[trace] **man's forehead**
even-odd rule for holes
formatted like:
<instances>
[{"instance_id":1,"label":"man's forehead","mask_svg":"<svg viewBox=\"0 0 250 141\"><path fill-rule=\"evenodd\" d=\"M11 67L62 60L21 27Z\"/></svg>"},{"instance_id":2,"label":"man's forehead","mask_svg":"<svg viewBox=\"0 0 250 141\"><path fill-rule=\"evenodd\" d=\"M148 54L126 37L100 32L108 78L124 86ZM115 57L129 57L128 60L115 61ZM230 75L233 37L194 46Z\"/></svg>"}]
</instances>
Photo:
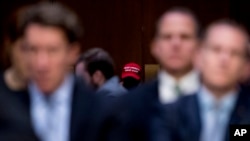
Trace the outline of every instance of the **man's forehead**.
<instances>
[{"instance_id":1,"label":"man's forehead","mask_svg":"<svg viewBox=\"0 0 250 141\"><path fill-rule=\"evenodd\" d=\"M195 24L195 20L193 16L189 14L181 12L167 12L169 13L165 13L161 18L159 21L158 26L163 26L164 24L171 23L179 23L192 24L190 25L195 26L196 22Z\"/></svg>"},{"instance_id":2,"label":"man's forehead","mask_svg":"<svg viewBox=\"0 0 250 141\"><path fill-rule=\"evenodd\" d=\"M159 34L163 32L171 31L176 32L191 32L195 34L198 34L198 24L197 26L196 22L192 16L186 13L176 12L171 12L163 15L161 19L159 21L157 27L157 34Z\"/></svg>"},{"instance_id":3,"label":"man's forehead","mask_svg":"<svg viewBox=\"0 0 250 141\"><path fill-rule=\"evenodd\" d=\"M234 37L234 38L240 40L244 40L242 41L246 43L248 42L248 38L244 31L243 31L240 29L236 27L225 24L216 24L218 25L213 25L208 28L205 36L205 39L215 38L219 37L218 36L222 38L223 37L231 38Z\"/></svg>"}]
</instances>

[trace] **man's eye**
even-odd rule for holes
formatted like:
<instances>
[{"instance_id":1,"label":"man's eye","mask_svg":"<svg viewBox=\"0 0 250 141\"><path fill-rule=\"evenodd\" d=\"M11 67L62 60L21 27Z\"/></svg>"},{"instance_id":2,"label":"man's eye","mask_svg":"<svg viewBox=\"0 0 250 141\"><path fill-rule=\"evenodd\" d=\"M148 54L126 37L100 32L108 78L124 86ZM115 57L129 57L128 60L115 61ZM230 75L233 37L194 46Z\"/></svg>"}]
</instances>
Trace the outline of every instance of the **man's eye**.
<instances>
[{"instance_id":1,"label":"man's eye","mask_svg":"<svg viewBox=\"0 0 250 141\"><path fill-rule=\"evenodd\" d=\"M56 49L50 49L49 52L56 52Z\"/></svg>"},{"instance_id":2,"label":"man's eye","mask_svg":"<svg viewBox=\"0 0 250 141\"><path fill-rule=\"evenodd\" d=\"M166 35L161 35L161 37L160 38L164 40L168 40L171 39L172 36L168 34L164 34Z\"/></svg>"},{"instance_id":3,"label":"man's eye","mask_svg":"<svg viewBox=\"0 0 250 141\"><path fill-rule=\"evenodd\" d=\"M211 47L210 45L209 50L215 53L218 53L222 50L218 47Z\"/></svg>"},{"instance_id":4,"label":"man's eye","mask_svg":"<svg viewBox=\"0 0 250 141\"><path fill-rule=\"evenodd\" d=\"M182 40L186 40L191 38L191 36L187 34L183 34L180 36Z\"/></svg>"},{"instance_id":5,"label":"man's eye","mask_svg":"<svg viewBox=\"0 0 250 141\"><path fill-rule=\"evenodd\" d=\"M58 52L58 49L56 48L52 48L47 51L50 53L54 53Z\"/></svg>"},{"instance_id":6,"label":"man's eye","mask_svg":"<svg viewBox=\"0 0 250 141\"><path fill-rule=\"evenodd\" d=\"M35 47L27 47L27 50L30 52L36 52L36 51Z\"/></svg>"},{"instance_id":7,"label":"man's eye","mask_svg":"<svg viewBox=\"0 0 250 141\"><path fill-rule=\"evenodd\" d=\"M244 57L244 53L239 51L232 51L231 54L233 57L240 57L238 58Z\"/></svg>"}]
</instances>

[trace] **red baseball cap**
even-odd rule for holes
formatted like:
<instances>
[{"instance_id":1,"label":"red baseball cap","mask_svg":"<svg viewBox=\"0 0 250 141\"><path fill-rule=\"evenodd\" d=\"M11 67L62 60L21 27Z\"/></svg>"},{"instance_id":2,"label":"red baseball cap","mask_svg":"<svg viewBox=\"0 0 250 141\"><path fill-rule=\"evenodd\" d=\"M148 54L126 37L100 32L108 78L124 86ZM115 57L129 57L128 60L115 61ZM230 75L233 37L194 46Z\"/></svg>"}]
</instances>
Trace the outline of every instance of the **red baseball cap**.
<instances>
[{"instance_id":1,"label":"red baseball cap","mask_svg":"<svg viewBox=\"0 0 250 141\"><path fill-rule=\"evenodd\" d=\"M121 77L123 79L127 77L131 77L135 79L140 80L141 78L140 73L141 75L141 66L135 63L131 62L132 63L129 63L125 65L124 64L123 71Z\"/></svg>"}]
</instances>

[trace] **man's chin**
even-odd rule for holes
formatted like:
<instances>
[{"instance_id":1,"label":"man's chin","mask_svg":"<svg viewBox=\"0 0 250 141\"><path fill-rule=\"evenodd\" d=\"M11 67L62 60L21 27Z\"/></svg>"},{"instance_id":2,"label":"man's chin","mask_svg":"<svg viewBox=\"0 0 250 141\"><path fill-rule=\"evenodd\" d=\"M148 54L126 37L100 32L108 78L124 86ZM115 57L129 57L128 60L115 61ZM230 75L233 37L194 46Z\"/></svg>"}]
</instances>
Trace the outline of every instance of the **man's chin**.
<instances>
[{"instance_id":1,"label":"man's chin","mask_svg":"<svg viewBox=\"0 0 250 141\"><path fill-rule=\"evenodd\" d=\"M186 69L186 66L181 64L170 64L166 65L168 67L165 67L167 70L175 72L178 72Z\"/></svg>"},{"instance_id":2,"label":"man's chin","mask_svg":"<svg viewBox=\"0 0 250 141\"><path fill-rule=\"evenodd\" d=\"M47 85L38 84L38 87L42 93L46 95L51 95L49 94L53 93L54 90L52 89L53 88Z\"/></svg>"},{"instance_id":3,"label":"man's chin","mask_svg":"<svg viewBox=\"0 0 250 141\"><path fill-rule=\"evenodd\" d=\"M234 88L234 85L230 83L226 83L225 81L217 81L215 82L210 84L210 88L211 86L212 88L217 90L220 91L224 91L229 90Z\"/></svg>"}]
</instances>

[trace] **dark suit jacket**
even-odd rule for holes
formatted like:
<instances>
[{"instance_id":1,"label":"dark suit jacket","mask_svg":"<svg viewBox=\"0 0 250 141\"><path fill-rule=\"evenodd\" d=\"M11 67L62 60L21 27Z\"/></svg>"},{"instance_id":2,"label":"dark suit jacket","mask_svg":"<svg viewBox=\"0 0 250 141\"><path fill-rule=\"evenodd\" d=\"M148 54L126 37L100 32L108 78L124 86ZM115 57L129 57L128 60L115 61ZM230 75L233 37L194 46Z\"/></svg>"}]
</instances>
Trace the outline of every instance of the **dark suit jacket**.
<instances>
[{"instance_id":1,"label":"dark suit jacket","mask_svg":"<svg viewBox=\"0 0 250 141\"><path fill-rule=\"evenodd\" d=\"M0 140L3 141L38 141L32 129L32 127L28 116L28 112L23 108L23 105L13 98L6 95L0 94Z\"/></svg>"},{"instance_id":2,"label":"dark suit jacket","mask_svg":"<svg viewBox=\"0 0 250 141\"><path fill-rule=\"evenodd\" d=\"M102 114L98 117L102 121L97 122L99 128L95 137L98 137L92 140L105 141L167 141L164 130L161 130L163 125L165 125L161 123L166 121L163 120L163 108L158 99L158 80L153 81L143 85L136 89L124 95L113 100L107 110Z\"/></svg>"},{"instance_id":3,"label":"dark suit jacket","mask_svg":"<svg viewBox=\"0 0 250 141\"><path fill-rule=\"evenodd\" d=\"M74 86L74 88L72 94L72 99L70 123L70 141L89 141L90 130L92 117L95 116L95 112L98 106L99 106L98 101L99 98L95 96L93 92L87 88L83 81L80 79L75 77ZM30 100L28 95L27 94L25 98L24 96L21 100L26 102L27 107L30 112Z\"/></svg>"},{"instance_id":4,"label":"dark suit jacket","mask_svg":"<svg viewBox=\"0 0 250 141\"><path fill-rule=\"evenodd\" d=\"M168 128L168 132L171 136L171 140L176 141L199 141L199 140L201 133L202 126L200 114L200 106L198 102L198 99L197 94L194 95L182 97L176 104L175 102L174 109L175 113L173 113L175 118L172 118L171 120L170 131ZM227 132L225 136L225 141L229 141L229 125L234 124L250 124L250 100L249 102L250 96L249 92L246 88L242 88L240 92L234 109L231 115L230 120L228 124Z\"/></svg>"},{"instance_id":5,"label":"dark suit jacket","mask_svg":"<svg viewBox=\"0 0 250 141\"><path fill-rule=\"evenodd\" d=\"M3 75L1 75L0 84L0 141L38 141L32 129L32 126L30 121L29 112L25 106L24 103L19 100L19 96L20 98L25 91L11 91L6 85L3 79Z\"/></svg>"}]
</instances>

